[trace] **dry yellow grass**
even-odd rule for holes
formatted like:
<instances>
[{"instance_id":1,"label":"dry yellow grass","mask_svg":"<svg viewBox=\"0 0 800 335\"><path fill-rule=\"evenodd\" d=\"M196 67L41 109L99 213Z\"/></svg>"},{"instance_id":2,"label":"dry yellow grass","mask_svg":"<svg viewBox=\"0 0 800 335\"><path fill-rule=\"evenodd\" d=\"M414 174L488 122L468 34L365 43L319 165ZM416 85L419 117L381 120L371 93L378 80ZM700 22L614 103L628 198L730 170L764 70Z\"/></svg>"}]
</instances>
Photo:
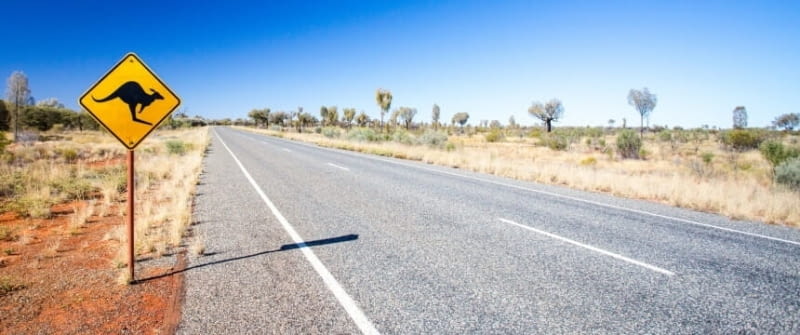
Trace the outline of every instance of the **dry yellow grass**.
<instances>
[{"instance_id":1,"label":"dry yellow grass","mask_svg":"<svg viewBox=\"0 0 800 335\"><path fill-rule=\"evenodd\" d=\"M136 155L136 175L138 179L136 189L135 248L138 255L148 254L159 257L179 248L190 227L192 203L202 166L203 155L209 142L208 128L196 128L184 130L161 131L144 143ZM179 152L174 148L184 148Z\"/></svg>"},{"instance_id":2,"label":"dry yellow grass","mask_svg":"<svg viewBox=\"0 0 800 335\"><path fill-rule=\"evenodd\" d=\"M618 196L656 201L676 206L725 215L732 218L754 220L796 226L800 226L800 196L796 193L773 186L768 174L770 167L757 151L753 151L734 155L720 149L713 137L700 141L675 145L647 138L645 145L648 155L648 160L623 160L612 154L603 153L586 144L584 139L574 142L569 151L556 151L535 144L536 139L511 137L506 142L488 143L480 136L450 136L449 141L455 145L455 150L445 150L423 146L404 145L392 142L364 143L326 137L322 135L241 128L273 136L312 143L322 146L419 161L522 180L561 185L583 190L608 193ZM711 162L707 164L700 159L703 153L714 154ZM605 136L603 140L614 148L614 136Z\"/></svg>"},{"instance_id":3,"label":"dry yellow grass","mask_svg":"<svg viewBox=\"0 0 800 335\"><path fill-rule=\"evenodd\" d=\"M46 135L57 139L52 141L16 144L8 148L8 152L0 154L0 212L10 210L32 217L49 218L52 205L75 199L84 200L101 195L97 207L94 200L81 207L76 206L66 234L79 234L90 216L120 215L119 226L107 234L105 239L118 242L119 251L113 261L113 267L125 267L127 263L127 235L122 217L126 215L126 206L122 203L126 186L124 161L125 149L109 134L97 131L79 132L51 132ZM207 127L176 130L157 130L136 150L136 170L137 186L136 203L135 248L137 255L158 257L182 247L182 239L187 233L191 220L192 200L201 169L202 159L209 140ZM57 252L58 246L47 247L47 253L54 256ZM119 212L111 213L110 209L116 203ZM100 167L89 168L95 161Z\"/></svg>"}]
</instances>

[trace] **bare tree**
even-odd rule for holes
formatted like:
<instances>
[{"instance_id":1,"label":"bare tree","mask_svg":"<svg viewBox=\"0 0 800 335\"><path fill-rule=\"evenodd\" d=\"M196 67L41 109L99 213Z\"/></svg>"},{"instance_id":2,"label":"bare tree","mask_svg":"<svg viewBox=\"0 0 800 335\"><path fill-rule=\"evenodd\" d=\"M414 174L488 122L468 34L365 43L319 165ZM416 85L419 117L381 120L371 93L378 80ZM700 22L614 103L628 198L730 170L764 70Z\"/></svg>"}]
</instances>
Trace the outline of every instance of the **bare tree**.
<instances>
[{"instance_id":1,"label":"bare tree","mask_svg":"<svg viewBox=\"0 0 800 335\"><path fill-rule=\"evenodd\" d=\"M382 132L384 127L383 123L384 115L389 111L391 104L393 96L389 90L381 89L376 90L376 101L381 109L381 126Z\"/></svg>"},{"instance_id":2,"label":"bare tree","mask_svg":"<svg viewBox=\"0 0 800 335\"><path fill-rule=\"evenodd\" d=\"M657 95L650 93L646 86L642 91L631 89L627 97L629 105L634 106L639 113L641 118L640 125L640 138L643 138L644 124L644 119L648 118L657 103Z\"/></svg>"},{"instance_id":3,"label":"bare tree","mask_svg":"<svg viewBox=\"0 0 800 335\"><path fill-rule=\"evenodd\" d=\"M552 99L544 105L539 102L533 102L531 106L528 110L529 114L543 121L545 125L547 132L551 132L552 128L552 122L557 121L563 116L564 110L562 102L557 99Z\"/></svg>"},{"instance_id":4,"label":"bare tree","mask_svg":"<svg viewBox=\"0 0 800 335\"><path fill-rule=\"evenodd\" d=\"M440 107L436 104L434 104L432 110L432 123L434 127L435 130L436 128L437 130L440 117Z\"/></svg>"},{"instance_id":5,"label":"bare tree","mask_svg":"<svg viewBox=\"0 0 800 335\"><path fill-rule=\"evenodd\" d=\"M13 115L14 133L15 142L18 138L20 119L20 110L25 106L31 103L32 99L27 76L22 71L14 71L8 79L7 82L7 90L6 94L9 102L13 105L14 109Z\"/></svg>"},{"instance_id":6,"label":"bare tree","mask_svg":"<svg viewBox=\"0 0 800 335\"><path fill-rule=\"evenodd\" d=\"M737 106L733 111L733 127L736 129L742 129L747 127L747 121L748 117L746 109L744 106Z\"/></svg>"},{"instance_id":7,"label":"bare tree","mask_svg":"<svg viewBox=\"0 0 800 335\"><path fill-rule=\"evenodd\" d=\"M508 123L509 121L509 128L511 128L513 129L517 127L517 124L514 116L512 114L509 118Z\"/></svg>"},{"instance_id":8,"label":"bare tree","mask_svg":"<svg viewBox=\"0 0 800 335\"><path fill-rule=\"evenodd\" d=\"M413 119L417 112L416 108L402 107L399 110L399 116L403 119L405 126L407 130L410 129L410 126L413 120Z\"/></svg>"}]
</instances>

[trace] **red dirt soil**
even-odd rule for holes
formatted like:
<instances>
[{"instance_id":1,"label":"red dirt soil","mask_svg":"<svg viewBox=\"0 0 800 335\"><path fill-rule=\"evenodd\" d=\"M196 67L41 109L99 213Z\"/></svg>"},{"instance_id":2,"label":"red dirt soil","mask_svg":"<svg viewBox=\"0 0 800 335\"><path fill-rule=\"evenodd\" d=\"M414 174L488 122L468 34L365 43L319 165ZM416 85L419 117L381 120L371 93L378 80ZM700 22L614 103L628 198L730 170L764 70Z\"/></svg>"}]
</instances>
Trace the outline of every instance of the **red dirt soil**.
<instances>
[{"instance_id":1,"label":"red dirt soil","mask_svg":"<svg viewBox=\"0 0 800 335\"><path fill-rule=\"evenodd\" d=\"M91 217L78 229L71 219L75 207L87 206L87 202L73 202L52 207L53 218L47 219L20 218L14 213L0 213L0 229L11 230L10 236L0 242L0 334L173 334L179 320L183 278L180 273L174 274L175 270L183 268L183 256L179 255L177 265L171 267L144 266L137 262L137 279L156 277L133 285L120 284L119 277L127 268L115 268L114 259L122 245L119 241L109 237L111 232L125 224L122 216ZM120 213L114 205L108 213Z\"/></svg>"}]
</instances>

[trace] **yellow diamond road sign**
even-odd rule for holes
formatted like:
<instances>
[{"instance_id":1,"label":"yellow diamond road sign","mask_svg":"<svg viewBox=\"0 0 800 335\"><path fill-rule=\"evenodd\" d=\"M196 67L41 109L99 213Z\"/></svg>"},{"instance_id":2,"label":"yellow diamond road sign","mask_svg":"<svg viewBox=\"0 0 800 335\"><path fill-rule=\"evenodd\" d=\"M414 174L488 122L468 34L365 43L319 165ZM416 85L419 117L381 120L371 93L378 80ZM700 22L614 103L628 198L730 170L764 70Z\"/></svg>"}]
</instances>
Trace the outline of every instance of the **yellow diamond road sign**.
<instances>
[{"instance_id":1,"label":"yellow diamond road sign","mask_svg":"<svg viewBox=\"0 0 800 335\"><path fill-rule=\"evenodd\" d=\"M131 151L160 124L180 103L180 99L134 53L129 53L82 96L79 100L80 105L92 115L97 121L114 135L124 145Z\"/></svg>"}]
</instances>

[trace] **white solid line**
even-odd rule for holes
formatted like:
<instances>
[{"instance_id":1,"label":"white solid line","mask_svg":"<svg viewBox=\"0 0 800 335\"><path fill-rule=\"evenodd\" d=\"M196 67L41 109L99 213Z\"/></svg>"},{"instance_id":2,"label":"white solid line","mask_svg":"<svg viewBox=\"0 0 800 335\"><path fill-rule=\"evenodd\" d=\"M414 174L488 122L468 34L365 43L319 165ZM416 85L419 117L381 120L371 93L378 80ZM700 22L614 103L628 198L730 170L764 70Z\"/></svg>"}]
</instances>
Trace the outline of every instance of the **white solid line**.
<instances>
[{"instance_id":1,"label":"white solid line","mask_svg":"<svg viewBox=\"0 0 800 335\"><path fill-rule=\"evenodd\" d=\"M673 272L645 263L611 252L588 245L566 238L550 233L505 219L501 218L498 218L500 221L533 231L540 234L565 242L584 248L624 261L646 268L650 270L664 274L668 276L674 276Z\"/></svg>"},{"instance_id":2,"label":"white solid line","mask_svg":"<svg viewBox=\"0 0 800 335\"><path fill-rule=\"evenodd\" d=\"M336 150L294 141L282 140L294 144L301 145L322 150L345 153L355 157L360 157L388 163L444 174L507 187L550 196L594 205L609 208L660 218L725 231L749 236L771 240L785 243L800 246L800 242L788 240L770 236L747 232L686 219L668 216L641 210L633 209L579 198L541 190L537 190L521 186L470 176L429 168L371 156L366 154L358 154L351 152L340 150ZM270 136L269 139L276 139Z\"/></svg>"},{"instance_id":3,"label":"white solid line","mask_svg":"<svg viewBox=\"0 0 800 335\"><path fill-rule=\"evenodd\" d=\"M288 152L292 152L292 150L286 148L282 148L283 151Z\"/></svg>"},{"instance_id":4,"label":"white solid line","mask_svg":"<svg viewBox=\"0 0 800 335\"><path fill-rule=\"evenodd\" d=\"M329 162L329 163L326 164L328 165L348 172L350 171L349 168L343 167Z\"/></svg>"},{"instance_id":5,"label":"white solid line","mask_svg":"<svg viewBox=\"0 0 800 335\"><path fill-rule=\"evenodd\" d=\"M314 269L320 276L326 285L336 298L363 334L380 334L371 322L364 314L353 299L348 294L317 257L314 253L311 248L307 248L301 237L294 229L286 219L258 185L236 156L217 133L213 132L233 158L245 176L275 217L279 220L284 229L290 236L297 245Z\"/></svg>"}]
</instances>

